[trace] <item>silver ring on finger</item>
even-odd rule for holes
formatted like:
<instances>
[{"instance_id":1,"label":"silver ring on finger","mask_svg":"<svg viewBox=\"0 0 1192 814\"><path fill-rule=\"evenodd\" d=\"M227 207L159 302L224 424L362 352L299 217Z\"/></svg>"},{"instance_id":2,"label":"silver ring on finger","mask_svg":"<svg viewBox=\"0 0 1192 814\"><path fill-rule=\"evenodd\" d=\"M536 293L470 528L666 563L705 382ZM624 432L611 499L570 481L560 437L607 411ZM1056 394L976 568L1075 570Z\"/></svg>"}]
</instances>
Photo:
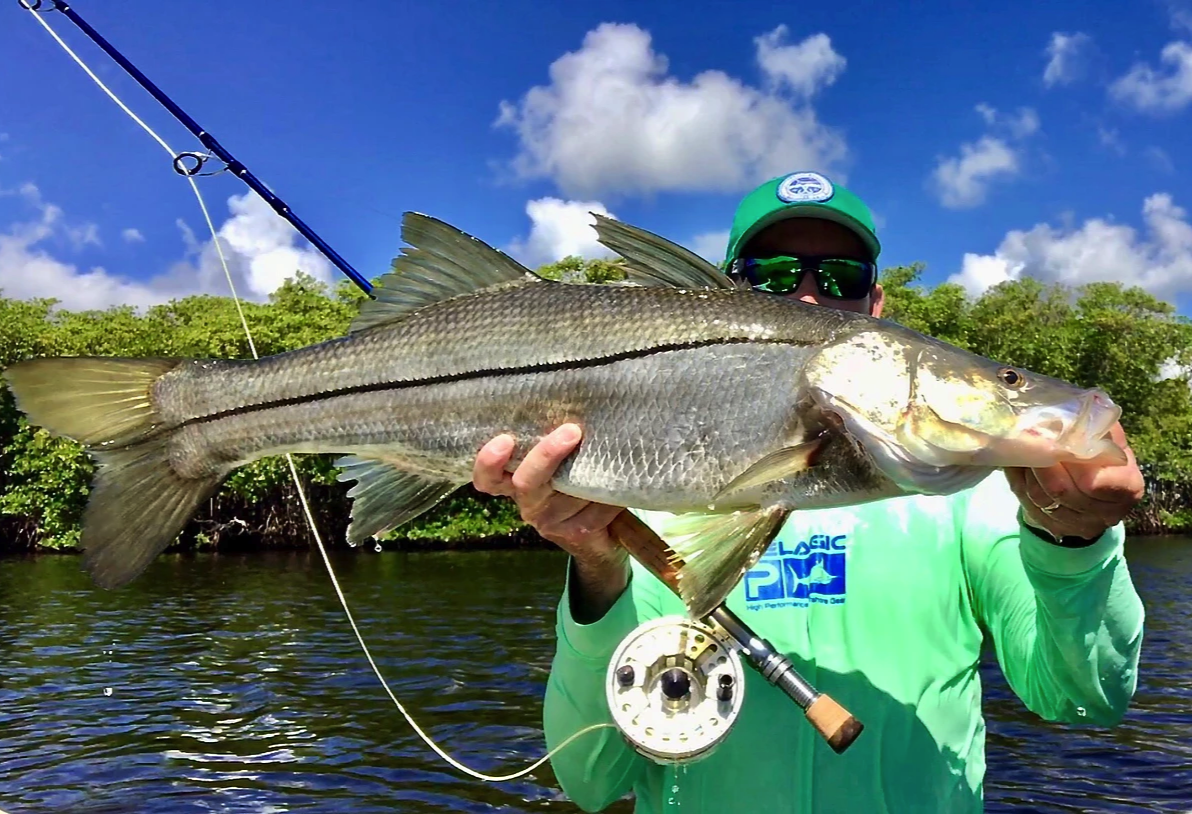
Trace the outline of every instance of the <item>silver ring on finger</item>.
<instances>
[{"instance_id":1,"label":"silver ring on finger","mask_svg":"<svg viewBox=\"0 0 1192 814\"><path fill-rule=\"evenodd\" d=\"M1057 501L1053 500L1053 501L1049 506L1040 507L1040 510L1045 514L1049 516L1060 507L1061 504Z\"/></svg>"}]
</instances>

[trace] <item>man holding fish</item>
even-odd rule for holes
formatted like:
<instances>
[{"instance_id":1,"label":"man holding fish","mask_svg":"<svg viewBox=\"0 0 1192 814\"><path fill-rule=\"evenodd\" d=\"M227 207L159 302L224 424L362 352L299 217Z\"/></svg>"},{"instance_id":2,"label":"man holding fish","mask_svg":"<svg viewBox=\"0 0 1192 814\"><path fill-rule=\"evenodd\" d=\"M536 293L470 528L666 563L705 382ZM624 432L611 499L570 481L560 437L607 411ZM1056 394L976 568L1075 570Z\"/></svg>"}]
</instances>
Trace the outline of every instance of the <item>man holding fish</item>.
<instances>
[{"instance_id":1,"label":"man holding fish","mask_svg":"<svg viewBox=\"0 0 1192 814\"><path fill-rule=\"evenodd\" d=\"M958 491L894 496L850 506L796 510L786 516L777 536L726 597L727 606L789 658L817 688L841 700L867 729L846 753L836 756L816 736L787 697L753 673L738 727L713 754L678 774L639 755L612 729L595 730L567 746L552 762L563 789L584 810L597 811L633 791L638 812L660 812L676 783L685 811L902 812L982 811L985 754L979 664L983 645L991 645L1009 685L1027 707L1048 721L1112 726L1123 716L1135 689L1144 615L1123 555L1123 520L1143 494L1143 479L1119 422L1094 397L1060 435L1059 444L1099 421L1116 450L1036 467L1005 467ZM551 748L586 726L610 719L603 686L608 661L621 640L646 619L686 611L683 601L616 543L608 528L622 512L631 511L667 540L672 516L573 497L551 487L558 467L582 445L583 429L575 423L562 425L511 466L516 441L508 434L491 439L474 460L473 483L481 492L512 497L529 525L570 554L557 625L558 644L545 700L545 731ZM830 308L881 317L884 302L876 262L880 249L869 210L853 193L816 172L796 172L764 183L740 202L730 234L726 268L757 290ZM1009 368L1002 378L1010 398L1031 386ZM914 380L921 387L949 385L938 378ZM1049 423L1035 415L1028 434Z\"/></svg>"},{"instance_id":2,"label":"man holding fish","mask_svg":"<svg viewBox=\"0 0 1192 814\"><path fill-rule=\"evenodd\" d=\"M1010 685L1027 706L1046 719L1107 724L1122 717L1135 687L1143 614L1122 554L1122 519L1141 496L1142 480L1108 394L991 360L885 320L875 266L880 247L864 203L820 174L803 172L772 180L742 201L731 234L729 275L665 237L597 215L597 238L624 258L629 285L584 285L550 281L448 223L414 212L403 216L404 248L344 336L257 360L81 357L30 358L7 367L3 377L29 423L82 444L96 463L80 533L84 566L99 587L116 590L144 573L237 466L283 453L335 453L341 480L355 481L347 541L357 543L404 526L467 483L515 498L529 522L572 555L558 621L558 647L545 704L547 741L553 744L608 715L601 687L611 651L643 620L678 612L701 618L723 605L792 659L798 672L865 722L865 733L843 756L826 751L790 701L756 676L734 731L712 754L683 774L683 788L710 811L786 808L798 811L979 811L985 767L978 665L982 644L992 644ZM565 789L584 809L597 810L633 789L641 812L657 811L674 770L650 763L605 728L570 745L553 764Z\"/></svg>"}]
</instances>

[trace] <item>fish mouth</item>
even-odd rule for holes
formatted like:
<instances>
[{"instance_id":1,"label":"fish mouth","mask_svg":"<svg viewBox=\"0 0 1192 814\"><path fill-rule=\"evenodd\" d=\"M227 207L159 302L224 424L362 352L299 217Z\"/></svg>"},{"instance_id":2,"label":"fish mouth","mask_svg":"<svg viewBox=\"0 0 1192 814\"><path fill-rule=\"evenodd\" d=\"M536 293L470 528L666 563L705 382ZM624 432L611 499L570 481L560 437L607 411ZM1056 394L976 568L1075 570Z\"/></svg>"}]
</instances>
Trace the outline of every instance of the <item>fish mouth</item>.
<instances>
[{"instance_id":1,"label":"fish mouth","mask_svg":"<svg viewBox=\"0 0 1192 814\"><path fill-rule=\"evenodd\" d=\"M1122 409L1101 390L1095 389L1060 404L1039 406L1026 411L1021 415L1014 434L1009 439L1017 449L1016 453L1031 462L1015 464L1019 466L1047 466L1063 462L1123 464L1127 461L1126 453L1109 437L1109 433L1120 417Z\"/></svg>"}]
</instances>

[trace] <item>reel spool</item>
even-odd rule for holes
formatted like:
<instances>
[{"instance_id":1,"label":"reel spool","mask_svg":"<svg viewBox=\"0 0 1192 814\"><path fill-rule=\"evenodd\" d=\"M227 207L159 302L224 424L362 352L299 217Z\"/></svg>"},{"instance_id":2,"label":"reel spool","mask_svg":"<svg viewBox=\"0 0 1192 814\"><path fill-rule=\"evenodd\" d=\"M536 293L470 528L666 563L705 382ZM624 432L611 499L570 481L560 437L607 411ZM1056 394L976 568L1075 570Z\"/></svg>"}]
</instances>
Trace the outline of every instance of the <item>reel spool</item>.
<instances>
[{"instance_id":1,"label":"reel spool","mask_svg":"<svg viewBox=\"0 0 1192 814\"><path fill-rule=\"evenodd\" d=\"M727 736L739 715L744 691L744 671L737 643L721 630L679 614L645 622L624 639L611 658L606 678L606 695L613 721L630 744L643 755L659 763L690 763L707 756Z\"/></svg>"}]
</instances>

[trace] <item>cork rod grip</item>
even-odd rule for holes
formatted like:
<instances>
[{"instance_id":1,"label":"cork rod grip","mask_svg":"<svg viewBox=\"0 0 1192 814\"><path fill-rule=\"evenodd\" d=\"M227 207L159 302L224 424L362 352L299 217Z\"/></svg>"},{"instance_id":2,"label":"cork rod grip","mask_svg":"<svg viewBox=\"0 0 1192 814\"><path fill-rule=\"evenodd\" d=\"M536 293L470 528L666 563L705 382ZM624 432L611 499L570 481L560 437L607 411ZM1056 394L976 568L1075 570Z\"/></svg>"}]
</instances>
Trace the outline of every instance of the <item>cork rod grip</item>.
<instances>
[{"instance_id":1,"label":"cork rod grip","mask_svg":"<svg viewBox=\"0 0 1192 814\"><path fill-rule=\"evenodd\" d=\"M820 694L806 709L806 717L837 755L848 749L863 729L863 725L839 704L826 694Z\"/></svg>"}]
</instances>

